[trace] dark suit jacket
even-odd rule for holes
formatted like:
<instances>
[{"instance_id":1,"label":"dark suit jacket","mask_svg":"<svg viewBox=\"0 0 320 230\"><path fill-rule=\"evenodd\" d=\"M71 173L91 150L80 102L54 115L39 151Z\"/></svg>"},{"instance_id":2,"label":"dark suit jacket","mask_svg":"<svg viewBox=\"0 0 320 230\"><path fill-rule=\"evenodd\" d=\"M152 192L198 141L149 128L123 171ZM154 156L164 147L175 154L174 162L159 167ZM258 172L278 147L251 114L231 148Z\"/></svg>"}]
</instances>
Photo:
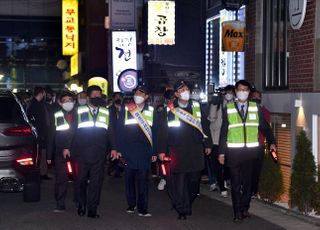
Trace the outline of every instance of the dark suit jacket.
<instances>
[{"instance_id":1,"label":"dark suit jacket","mask_svg":"<svg viewBox=\"0 0 320 230\"><path fill-rule=\"evenodd\" d=\"M263 134L266 138L268 143L271 145L271 144L275 144L275 140L270 126L268 122L266 120L261 108L261 106L257 105L258 109L259 123L259 129ZM227 109L225 109L223 115L223 121L220 134L219 147L219 154L225 154L227 150L227 141L228 129L229 125L227 113ZM235 106L239 114L241 114L240 113L236 104L235 105ZM245 113L247 114L248 109Z\"/></svg>"},{"instance_id":2,"label":"dark suit jacket","mask_svg":"<svg viewBox=\"0 0 320 230\"><path fill-rule=\"evenodd\" d=\"M180 127L168 127L168 119L174 119L174 115L170 110L167 114L167 110L165 109L162 115L161 121L161 125L159 126L158 143L159 153L166 152L168 148L171 159L170 165L173 172L190 172L199 171L204 168L204 147L208 148L212 148L212 141L210 135L209 126L209 122L206 118L205 110L201 104L201 118L202 128L204 132L209 138L204 138L201 132L197 129L185 122L180 120ZM192 114L192 102L190 99L188 107L183 110L185 110ZM177 101L175 101L173 106L178 107Z\"/></svg>"}]
</instances>

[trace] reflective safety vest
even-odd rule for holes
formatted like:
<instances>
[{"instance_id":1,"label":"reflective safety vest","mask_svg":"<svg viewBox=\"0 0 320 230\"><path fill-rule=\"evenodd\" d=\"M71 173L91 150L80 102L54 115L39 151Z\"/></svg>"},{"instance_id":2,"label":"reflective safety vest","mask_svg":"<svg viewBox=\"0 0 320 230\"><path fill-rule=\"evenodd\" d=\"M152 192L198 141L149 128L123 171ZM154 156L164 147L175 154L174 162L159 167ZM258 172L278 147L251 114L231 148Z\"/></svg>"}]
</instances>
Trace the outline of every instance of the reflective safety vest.
<instances>
[{"instance_id":1,"label":"reflective safety vest","mask_svg":"<svg viewBox=\"0 0 320 230\"><path fill-rule=\"evenodd\" d=\"M229 125L228 129L227 142L227 146L231 148L245 147L255 147L259 146L258 137L259 118L258 113L258 108L256 102L249 102L247 110L248 110L246 119L244 122L241 117L238 111L234 102L232 102L227 104L227 112Z\"/></svg>"},{"instance_id":2,"label":"reflective safety vest","mask_svg":"<svg viewBox=\"0 0 320 230\"><path fill-rule=\"evenodd\" d=\"M95 120L90 110L91 109L87 106L86 105L78 107L77 114L78 112L78 128L87 128L96 127L103 128L107 130L108 130L109 120L109 113L108 109L101 107L98 108L98 112Z\"/></svg>"},{"instance_id":3,"label":"reflective safety vest","mask_svg":"<svg viewBox=\"0 0 320 230\"><path fill-rule=\"evenodd\" d=\"M201 120L201 114L200 103L196 101L192 101L192 113L193 117L197 118L200 122ZM176 116L174 116L174 119L170 120L168 120L168 127L180 127L180 119ZM170 111L169 107L168 109L167 107L167 111Z\"/></svg>"},{"instance_id":4,"label":"reflective safety vest","mask_svg":"<svg viewBox=\"0 0 320 230\"><path fill-rule=\"evenodd\" d=\"M66 120L63 112L62 111L62 110L59 111L54 114L54 115L56 131L60 131L67 130L71 127L70 126Z\"/></svg>"},{"instance_id":5,"label":"reflective safety vest","mask_svg":"<svg viewBox=\"0 0 320 230\"><path fill-rule=\"evenodd\" d=\"M144 118L148 123L151 127L153 123L153 114L154 108L152 106L148 106L147 109L143 110L142 114ZM138 124L137 120L133 117L131 116L129 117L130 112L129 112L127 107L125 105L125 125L127 125Z\"/></svg>"}]
</instances>

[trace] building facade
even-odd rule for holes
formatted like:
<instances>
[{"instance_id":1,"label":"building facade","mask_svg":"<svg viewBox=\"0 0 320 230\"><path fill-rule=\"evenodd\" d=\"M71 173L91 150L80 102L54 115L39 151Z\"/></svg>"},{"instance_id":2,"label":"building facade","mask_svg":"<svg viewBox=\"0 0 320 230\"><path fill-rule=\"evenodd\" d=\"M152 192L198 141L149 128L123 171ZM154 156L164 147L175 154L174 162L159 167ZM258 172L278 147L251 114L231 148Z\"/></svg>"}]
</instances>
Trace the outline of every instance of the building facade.
<instances>
[{"instance_id":1,"label":"building facade","mask_svg":"<svg viewBox=\"0 0 320 230\"><path fill-rule=\"evenodd\" d=\"M320 99L320 95L319 91L320 87L320 61L319 57L320 53L319 39L320 35L320 2L315 0L306 1L307 3L305 19L300 29L293 29L290 24L289 17L289 0L259 0L255 1L247 1L245 7L246 37L243 69L244 67L244 78L252 84L259 90L263 91L263 104L269 109L272 114L272 124L278 145L279 160L284 178L285 192L282 198L283 201L288 201L288 191L290 184L290 177L292 170L292 164L296 150L296 136L300 130L305 130L309 138L312 142L312 148L315 159L317 165L319 165L320 142L320 124L319 119L320 109L317 103ZM220 14L223 7L219 1L207 1L207 19Z\"/></svg>"}]
</instances>

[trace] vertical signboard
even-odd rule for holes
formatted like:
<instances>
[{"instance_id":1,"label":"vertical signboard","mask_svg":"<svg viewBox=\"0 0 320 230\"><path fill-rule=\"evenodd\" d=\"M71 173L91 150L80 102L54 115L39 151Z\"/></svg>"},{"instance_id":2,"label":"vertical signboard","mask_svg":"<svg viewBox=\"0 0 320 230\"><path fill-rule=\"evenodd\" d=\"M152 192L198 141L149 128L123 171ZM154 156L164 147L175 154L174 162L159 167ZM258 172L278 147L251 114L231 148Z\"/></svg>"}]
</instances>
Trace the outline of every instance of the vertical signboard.
<instances>
[{"instance_id":1,"label":"vertical signboard","mask_svg":"<svg viewBox=\"0 0 320 230\"><path fill-rule=\"evenodd\" d=\"M119 77L122 72L128 70L137 70L137 62L136 39L136 31L113 31L112 34L112 47L113 81L113 92L120 92L119 83Z\"/></svg>"},{"instance_id":2,"label":"vertical signboard","mask_svg":"<svg viewBox=\"0 0 320 230\"><path fill-rule=\"evenodd\" d=\"M235 81L238 80L244 79L244 52L242 52L238 53L238 57L236 60L235 56L235 52L227 52L223 50L223 44L222 37L224 36L221 36L219 58L220 58L219 75L219 83L220 87L225 86L229 84L235 84ZM222 10L220 12L220 34L222 34L222 30L223 28L222 24L227 21L231 20L235 20L236 17L235 12L232 11ZM245 9L243 6L239 11L238 16L239 14L239 20L244 21L245 19Z\"/></svg>"},{"instance_id":3,"label":"vertical signboard","mask_svg":"<svg viewBox=\"0 0 320 230\"><path fill-rule=\"evenodd\" d=\"M78 0L63 0L62 3L62 49L63 55L70 55L70 56L75 54L78 53L78 41L79 37L78 32Z\"/></svg>"},{"instance_id":4,"label":"vertical signboard","mask_svg":"<svg viewBox=\"0 0 320 230\"><path fill-rule=\"evenodd\" d=\"M110 29L127 29L127 30L131 29L135 29L135 0L111 0L109 1L110 5L110 9L109 13L110 17Z\"/></svg>"},{"instance_id":5,"label":"vertical signboard","mask_svg":"<svg viewBox=\"0 0 320 230\"><path fill-rule=\"evenodd\" d=\"M175 43L175 1L148 1L148 45L174 45Z\"/></svg>"}]
</instances>

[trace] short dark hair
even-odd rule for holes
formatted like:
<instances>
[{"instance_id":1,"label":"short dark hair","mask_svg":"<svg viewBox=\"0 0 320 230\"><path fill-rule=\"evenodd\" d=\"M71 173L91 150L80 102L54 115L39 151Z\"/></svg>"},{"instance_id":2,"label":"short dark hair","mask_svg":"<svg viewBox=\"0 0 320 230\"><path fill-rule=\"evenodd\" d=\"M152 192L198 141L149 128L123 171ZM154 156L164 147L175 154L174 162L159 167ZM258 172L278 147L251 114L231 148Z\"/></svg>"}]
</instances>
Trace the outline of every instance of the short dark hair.
<instances>
[{"instance_id":1,"label":"short dark hair","mask_svg":"<svg viewBox=\"0 0 320 230\"><path fill-rule=\"evenodd\" d=\"M35 86L33 91L33 95L36 96L37 96L41 93L44 93L45 91L43 87L39 86Z\"/></svg>"},{"instance_id":2,"label":"short dark hair","mask_svg":"<svg viewBox=\"0 0 320 230\"><path fill-rule=\"evenodd\" d=\"M119 96L123 97L123 94L120 92L113 92L112 97L113 98L114 98L118 95L121 95Z\"/></svg>"},{"instance_id":3,"label":"short dark hair","mask_svg":"<svg viewBox=\"0 0 320 230\"><path fill-rule=\"evenodd\" d=\"M226 85L228 86L225 86L223 90L226 91L234 91L235 86L231 85Z\"/></svg>"},{"instance_id":4,"label":"short dark hair","mask_svg":"<svg viewBox=\"0 0 320 230\"><path fill-rule=\"evenodd\" d=\"M61 92L59 99L61 102L63 98L66 97L71 97L74 101L74 94L72 92L68 91L65 91Z\"/></svg>"},{"instance_id":5,"label":"short dark hair","mask_svg":"<svg viewBox=\"0 0 320 230\"><path fill-rule=\"evenodd\" d=\"M235 85L235 89L237 89L239 85L243 85L248 87L250 91L251 89L251 85L248 81L244 80L241 80L237 81Z\"/></svg>"},{"instance_id":6,"label":"short dark hair","mask_svg":"<svg viewBox=\"0 0 320 230\"><path fill-rule=\"evenodd\" d=\"M97 85L91 85L93 86L89 86L87 89L87 96L91 97L90 96L93 91L100 91L102 94L102 89Z\"/></svg>"}]
</instances>

